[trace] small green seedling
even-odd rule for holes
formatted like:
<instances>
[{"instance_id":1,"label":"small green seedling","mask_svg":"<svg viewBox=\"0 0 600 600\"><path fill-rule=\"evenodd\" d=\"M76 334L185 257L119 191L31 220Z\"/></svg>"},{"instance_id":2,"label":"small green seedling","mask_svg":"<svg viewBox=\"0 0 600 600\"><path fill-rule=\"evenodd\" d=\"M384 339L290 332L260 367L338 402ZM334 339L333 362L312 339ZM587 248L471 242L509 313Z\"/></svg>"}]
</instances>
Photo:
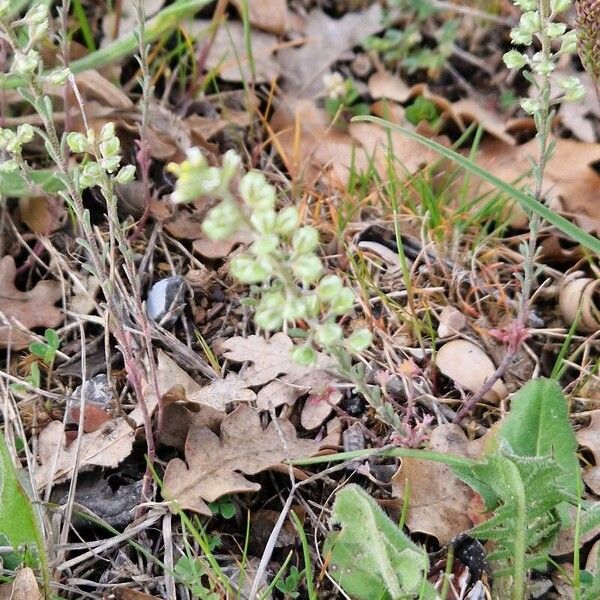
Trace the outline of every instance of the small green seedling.
<instances>
[{"instance_id":1,"label":"small green seedling","mask_svg":"<svg viewBox=\"0 0 600 600\"><path fill-rule=\"evenodd\" d=\"M234 517L236 513L236 505L226 496L214 502L209 503L209 507L212 512L215 516L220 516L225 519L228 520Z\"/></svg>"},{"instance_id":2,"label":"small green seedling","mask_svg":"<svg viewBox=\"0 0 600 600\"><path fill-rule=\"evenodd\" d=\"M204 586L203 580L206 576L205 569L198 559L187 557L181 557L174 566L174 572L177 580L188 588L194 597L204 600L219 600L220 596L215 592Z\"/></svg>"},{"instance_id":3,"label":"small green seedling","mask_svg":"<svg viewBox=\"0 0 600 600\"><path fill-rule=\"evenodd\" d=\"M405 108L405 116L408 121L414 125L418 125L420 122L425 121L433 125L437 124L439 117L439 112L434 103L430 100L421 96L420 96L412 103Z\"/></svg>"},{"instance_id":4,"label":"small green seedling","mask_svg":"<svg viewBox=\"0 0 600 600\"><path fill-rule=\"evenodd\" d=\"M46 329L44 335L45 342L41 342L37 341L30 344L29 349L32 354L42 359L45 365L50 366L53 364L60 344L60 340L56 331L52 329Z\"/></svg>"},{"instance_id":5,"label":"small green seedling","mask_svg":"<svg viewBox=\"0 0 600 600\"><path fill-rule=\"evenodd\" d=\"M360 101L360 94L354 81L351 78L345 79L338 73L336 72L325 76L324 81L328 95L325 101L325 108L329 116L335 123L339 127L345 127L350 119L355 116L370 114L370 108L368 104Z\"/></svg>"},{"instance_id":6,"label":"small green seedling","mask_svg":"<svg viewBox=\"0 0 600 600\"><path fill-rule=\"evenodd\" d=\"M304 576L304 571L299 571L297 567L293 565L285 579L278 581L276 587L286 598L296 599L300 596L298 589Z\"/></svg>"}]
</instances>

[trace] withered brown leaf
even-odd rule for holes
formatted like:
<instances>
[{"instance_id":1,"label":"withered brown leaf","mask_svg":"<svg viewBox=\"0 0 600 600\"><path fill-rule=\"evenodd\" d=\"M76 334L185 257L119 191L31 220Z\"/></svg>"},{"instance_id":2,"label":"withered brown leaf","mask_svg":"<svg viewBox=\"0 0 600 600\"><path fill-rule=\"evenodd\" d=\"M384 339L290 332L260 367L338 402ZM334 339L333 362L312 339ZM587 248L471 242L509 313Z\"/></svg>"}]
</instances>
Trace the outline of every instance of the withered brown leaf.
<instances>
[{"instance_id":1,"label":"withered brown leaf","mask_svg":"<svg viewBox=\"0 0 600 600\"><path fill-rule=\"evenodd\" d=\"M266 429L262 429L259 412L245 405L241 405L221 423L220 438L206 427L191 428L186 439L185 450L186 463L180 459L172 459L167 466L164 479L163 495L167 500L176 502L179 507L209 516L212 514L207 504L226 494L259 491L260 485L247 479L244 475L253 475L277 465L285 460L311 456L318 450L319 444L312 440L298 439L293 425L288 420L278 419L276 423L271 422Z\"/></svg>"}]
</instances>

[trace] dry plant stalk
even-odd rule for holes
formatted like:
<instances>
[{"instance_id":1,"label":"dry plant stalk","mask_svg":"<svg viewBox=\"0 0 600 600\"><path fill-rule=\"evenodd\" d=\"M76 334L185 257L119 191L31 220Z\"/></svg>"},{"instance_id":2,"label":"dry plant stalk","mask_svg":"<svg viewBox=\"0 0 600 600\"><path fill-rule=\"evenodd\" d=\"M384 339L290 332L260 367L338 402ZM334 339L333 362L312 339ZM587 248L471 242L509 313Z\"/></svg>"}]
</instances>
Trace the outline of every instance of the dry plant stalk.
<instances>
[{"instance_id":1,"label":"dry plant stalk","mask_svg":"<svg viewBox=\"0 0 600 600\"><path fill-rule=\"evenodd\" d=\"M600 0L577 0L576 5L577 20L576 24L578 35L578 52L584 67L591 77L597 88L600 82Z\"/></svg>"}]
</instances>

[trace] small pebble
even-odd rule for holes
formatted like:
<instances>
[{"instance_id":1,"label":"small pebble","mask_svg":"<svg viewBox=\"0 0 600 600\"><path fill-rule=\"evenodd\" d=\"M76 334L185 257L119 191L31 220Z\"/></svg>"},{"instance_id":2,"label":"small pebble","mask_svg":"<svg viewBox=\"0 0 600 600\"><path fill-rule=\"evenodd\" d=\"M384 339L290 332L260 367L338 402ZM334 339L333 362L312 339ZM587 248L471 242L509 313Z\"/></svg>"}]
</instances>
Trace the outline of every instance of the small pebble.
<instances>
[{"instance_id":1,"label":"small pebble","mask_svg":"<svg viewBox=\"0 0 600 600\"><path fill-rule=\"evenodd\" d=\"M150 290L146 301L148 317L158 323L160 323L165 327L169 327L173 325L182 312L184 307L183 302L185 286L185 281L183 277L179 276L173 276L162 279L154 284ZM168 315L168 319L163 323L160 322Z\"/></svg>"}]
</instances>

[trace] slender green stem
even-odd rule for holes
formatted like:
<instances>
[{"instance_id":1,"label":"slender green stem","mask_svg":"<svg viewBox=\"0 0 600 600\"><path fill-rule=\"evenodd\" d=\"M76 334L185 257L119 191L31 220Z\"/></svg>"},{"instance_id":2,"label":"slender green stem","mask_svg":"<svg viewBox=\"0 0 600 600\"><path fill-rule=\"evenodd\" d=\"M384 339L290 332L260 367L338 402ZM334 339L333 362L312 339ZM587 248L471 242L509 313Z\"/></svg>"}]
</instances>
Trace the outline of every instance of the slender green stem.
<instances>
[{"instance_id":1,"label":"slender green stem","mask_svg":"<svg viewBox=\"0 0 600 600\"><path fill-rule=\"evenodd\" d=\"M527 525L526 518L527 513L526 508L525 489L517 467L512 461L505 461L507 482L510 488L515 494L515 500L516 510L514 531L515 533L514 543L513 572L513 579L511 589L511 600L524 600L524 596L526 577L525 555L526 551L526 529Z\"/></svg>"}]
</instances>

